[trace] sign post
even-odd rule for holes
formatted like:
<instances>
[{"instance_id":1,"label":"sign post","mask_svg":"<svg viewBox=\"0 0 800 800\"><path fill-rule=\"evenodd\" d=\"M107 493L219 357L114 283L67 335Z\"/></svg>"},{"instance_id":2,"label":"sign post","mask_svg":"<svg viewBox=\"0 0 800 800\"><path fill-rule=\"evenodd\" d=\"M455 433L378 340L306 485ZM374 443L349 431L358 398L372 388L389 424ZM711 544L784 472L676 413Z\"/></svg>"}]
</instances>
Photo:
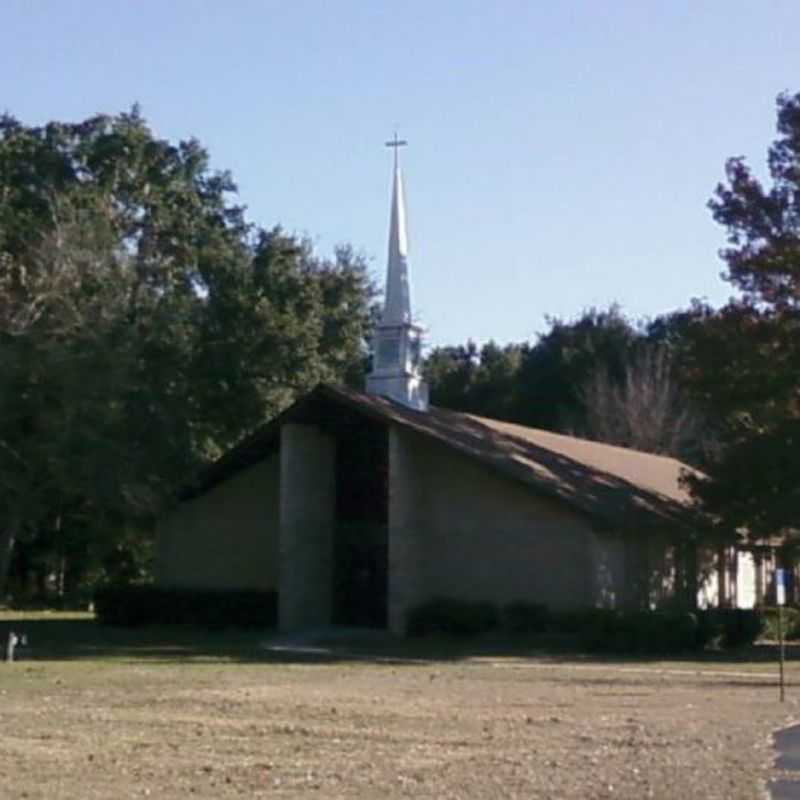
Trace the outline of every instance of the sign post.
<instances>
[{"instance_id":1,"label":"sign post","mask_svg":"<svg viewBox=\"0 0 800 800\"><path fill-rule=\"evenodd\" d=\"M786 588L788 581L788 570L784 569L775 569L776 593L776 604L778 608L779 663L780 697L781 702L785 702L785 679L784 675L785 659L785 642L783 620L783 610L786 600Z\"/></svg>"}]
</instances>

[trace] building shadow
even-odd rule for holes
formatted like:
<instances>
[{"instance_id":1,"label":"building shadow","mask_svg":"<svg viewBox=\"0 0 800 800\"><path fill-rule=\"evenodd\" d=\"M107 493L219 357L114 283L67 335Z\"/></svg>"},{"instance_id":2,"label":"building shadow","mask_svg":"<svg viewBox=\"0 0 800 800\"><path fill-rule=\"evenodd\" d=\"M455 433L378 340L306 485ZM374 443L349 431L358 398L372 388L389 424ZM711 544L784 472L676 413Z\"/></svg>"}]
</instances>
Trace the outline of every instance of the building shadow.
<instances>
[{"instance_id":1,"label":"building shadow","mask_svg":"<svg viewBox=\"0 0 800 800\"><path fill-rule=\"evenodd\" d=\"M430 637L404 639L380 630L331 628L284 636L273 630L253 630L233 629L209 630L188 626L161 626L126 628L103 625L90 618L76 619L30 619L21 614L18 619L8 617L0 621L0 644L4 649L10 631L25 635L28 645L16 650L17 661L66 661L97 660L163 663L201 662L220 663L330 663L359 661L380 664L406 665L504 659L534 660L540 664L648 665L691 662L704 667L759 663L772 666L777 660L779 651L776 643L764 643L732 650L697 653L630 655L584 653L571 637L547 636L505 637L494 635L470 638ZM800 662L800 643L789 643L785 647L787 663Z\"/></svg>"}]
</instances>

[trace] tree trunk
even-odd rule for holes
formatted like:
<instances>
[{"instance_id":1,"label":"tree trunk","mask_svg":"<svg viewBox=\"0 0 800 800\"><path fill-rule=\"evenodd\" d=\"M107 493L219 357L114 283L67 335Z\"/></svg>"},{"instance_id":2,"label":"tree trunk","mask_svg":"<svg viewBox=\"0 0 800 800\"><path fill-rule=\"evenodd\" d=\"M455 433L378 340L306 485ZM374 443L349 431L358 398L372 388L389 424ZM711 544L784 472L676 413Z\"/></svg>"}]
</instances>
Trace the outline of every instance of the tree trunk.
<instances>
[{"instance_id":1,"label":"tree trunk","mask_svg":"<svg viewBox=\"0 0 800 800\"><path fill-rule=\"evenodd\" d=\"M56 589L59 599L63 600L65 592L66 557L62 531L62 516L58 513L55 523L55 529L58 557L58 564L56 578Z\"/></svg>"},{"instance_id":2,"label":"tree trunk","mask_svg":"<svg viewBox=\"0 0 800 800\"><path fill-rule=\"evenodd\" d=\"M697 544L693 541L689 541L684 544L684 551L685 555L684 564L686 580L685 587L685 598L689 611L696 611L698 606L699 579L698 570L699 569Z\"/></svg>"},{"instance_id":3,"label":"tree trunk","mask_svg":"<svg viewBox=\"0 0 800 800\"><path fill-rule=\"evenodd\" d=\"M12 520L9 525L0 531L0 604L4 601L7 593L8 585L8 580L12 556L15 544L17 540L20 528L20 524L19 520Z\"/></svg>"}]
</instances>

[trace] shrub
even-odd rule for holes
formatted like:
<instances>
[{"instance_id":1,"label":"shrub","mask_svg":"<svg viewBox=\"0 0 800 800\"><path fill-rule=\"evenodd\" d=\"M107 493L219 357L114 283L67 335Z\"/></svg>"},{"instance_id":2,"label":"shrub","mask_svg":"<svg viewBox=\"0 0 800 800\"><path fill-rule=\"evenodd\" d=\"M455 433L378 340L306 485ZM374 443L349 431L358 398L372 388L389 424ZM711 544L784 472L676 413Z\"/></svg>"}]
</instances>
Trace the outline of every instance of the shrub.
<instances>
[{"instance_id":1,"label":"shrub","mask_svg":"<svg viewBox=\"0 0 800 800\"><path fill-rule=\"evenodd\" d=\"M586 609L588 610L558 612L551 614L550 626L552 630L576 634L581 647L592 652L623 653L650 653L667 654L689 651L702 647L698 632L699 623L696 615L684 612L652 611L626 611L607 609Z\"/></svg>"},{"instance_id":2,"label":"shrub","mask_svg":"<svg viewBox=\"0 0 800 800\"><path fill-rule=\"evenodd\" d=\"M503 610L503 627L512 634L523 634L542 633L547 630L550 618L547 607L543 604L520 602L514 602L506 606Z\"/></svg>"},{"instance_id":3,"label":"shrub","mask_svg":"<svg viewBox=\"0 0 800 800\"><path fill-rule=\"evenodd\" d=\"M764 619L756 609L726 609L708 609L698 612L699 628L698 637L703 646L713 644L727 648L733 648L751 644L761 635L765 625Z\"/></svg>"},{"instance_id":4,"label":"shrub","mask_svg":"<svg viewBox=\"0 0 800 800\"><path fill-rule=\"evenodd\" d=\"M701 650L709 644L730 648L751 644L757 639L776 612L765 615L753 610L733 609L712 609L694 612L671 610L649 610L629 611L597 608L551 611L541 604L518 601L503 607L502 620L493 605L439 597L422 604L408 612L408 635L418 636L432 634L475 635L498 628L501 621L505 631L511 634L555 633L573 635L583 649L592 652L646 654L669 654ZM793 615L787 614L787 638L800 637L800 610L789 609Z\"/></svg>"},{"instance_id":5,"label":"shrub","mask_svg":"<svg viewBox=\"0 0 800 800\"><path fill-rule=\"evenodd\" d=\"M410 610L407 619L407 631L410 636L421 636L439 633L466 636L479 634L495 629L499 626L499 616L495 607L489 603L473 602L440 597L430 600Z\"/></svg>"},{"instance_id":6,"label":"shrub","mask_svg":"<svg viewBox=\"0 0 800 800\"><path fill-rule=\"evenodd\" d=\"M793 607L783 607L783 635L786 640L795 640L800 639L800 609ZM760 608L760 616L763 622L762 635L769 639L778 640L779 636L778 627L778 607Z\"/></svg>"},{"instance_id":7,"label":"shrub","mask_svg":"<svg viewBox=\"0 0 800 800\"><path fill-rule=\"evenodd\" d=\"M685 652L697 649L701 646L698 635L699 624L696 615L687 612L642 611L629 614L633 651L641 653L661 653L665 654Z\"/></svg>"},{"instance_id":8,"label":"shrub","mask_svg":"<svg viewBox=\"0 0 800 800\"><path fill-rule=\"evenodd\" d=\"M758 613L752 610L734 609L713 609L695 612L663 611L623 611L598 609L582 612L566 612L566 623L578 634L582 646L591 651L668 654L702 649L712 643L725 648L734 648L753 643L761 633L764 624Z\"/></svg>"},{"instance_id":9,"label":"shrub","mask_svg":"<svg viewBox=\"0 0 800 800\"><path fill-rule=\"evenodd\" d=\"M761 634L764 628L764 621L758 611L750 609L730 609L725 616L726 622L723 643L725 647L735 647L752 644Z\"/></svg>"},{"instance_id":10,"label":"shrub","mask_svg":"<svg viewBox=\"0 0 800 800\"><path fill-rule=\"evenodd\" d=\"M547 627L548 631L554 633L568 634L574 636L581 645L588 649L596 649L614 633L614 618L620 612L604 609L590 609L559 611L550 612Z\"/></svg>"},{"instance_id":11,"label":"shrub","mask_svg":"<svg viewBox=\"0 0 800 800\"><path fill-rule=\"evenodd\" d=\"M277 622L277 593L272 591L242 590L203 590L161 587L150 585L106 585L96 590L94 600L97 619L104 624L131 627L161 624L189 624L214 628L229 626L240 627L274 627Z\"/></svg>"},{"instance_id":12,"label":"shrub","mask_svg":"<svg viewBox=\"0 0 800 800\"><path fill-rule=\"evenodd\" d=\"M573 634L577 635L600 622L597 618L605 613L615 613L597 609L582 609L578 610L552 611L548 613L547 631L554 633Z\"/></svg>"}]
</instances>

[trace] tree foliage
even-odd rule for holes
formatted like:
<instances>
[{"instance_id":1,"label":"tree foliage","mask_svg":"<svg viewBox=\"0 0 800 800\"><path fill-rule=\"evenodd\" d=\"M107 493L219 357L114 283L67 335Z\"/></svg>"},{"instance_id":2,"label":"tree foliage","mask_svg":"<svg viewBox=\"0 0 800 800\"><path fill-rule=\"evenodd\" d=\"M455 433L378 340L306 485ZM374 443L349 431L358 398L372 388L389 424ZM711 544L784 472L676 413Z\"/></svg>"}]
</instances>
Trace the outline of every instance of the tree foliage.
<instances>
[{"instance_id":1,"label":"tree foliage","mask_svg":"<svg viewBox=\"0 0 800 800\"><path fill-rule=\"evenodd\" d=\"M740 294L718 313L702 315L691 324L691 375L699 395L720 419L724 430L724 446L718 459L708 467L709 479L692 485L697 496L727 531L746 530L755 537L798 528L797 510L800 504L800 361L800 95L780 95L777 104L777 137L768 151L768 165L771 185L765 187L740 157L727 161L726 178L709 204L715 220L726 228L729 245L721 254L727 265L726 278Z\"/></svg>"},{"instance_id":2,"label":"tree foliage","mask_svg":"<svg viewBox=\"0 0 800 800\"><path fill-rule=\"evenodd\" d=\"M672 455L694 464L702 463L714 435L685 381L687 326L697 318L698 310L680 312L637 325L626 318L616 305L604 310L590 309L573 320L548 319L549 329L534 342L500 346L491 341L479 349L473 342L460 346L433 349L426 363L426 376L431 385L432 402L445 407L657 453Z\"/></svg>"},{"instance_id":3,"label":"tree foliage","mask_svg":"<svg viewBox=\"0 0 800 800\"><path fill-rule=\"evenodd\" d=\"M135 107L129 114L95 117L76 124L54 123L30 128L7 116L0 119L0 471L1 577L15 540L77 530L122 531L147 520L194 467L217 454L320 380L342 380L362 363L372 290L363 262L348 247L340 248L330 260L317 257L307 241L249 224L236 200L231 175L210 169L208 154L195 139L175 144L155 137ZM119 539L94 535L89 539L106 548Z\"/></svg>"},{"instance_id":4,"label":"tree foliage","mask_svg":"<svg viewBox=\"0 0 800 800\"><path fill-rule=\"evenodd\" d=\"M574 320L548 319L550 329L525 353L520 366L518 395L516 402L518 421L524 424L547 429L571 432L585 429L585 409L583 405L582 388L597 369L605 369L614 383L622 380L628 357L641 335L616 305L605 310L589 309Z\"/></svg>"},{"instance_id":5,"label":"tree foliage","mask_svg":"<svg viewBox=\"0 0 800 800\"><path fill-rule=\"evenodd\" d=\"M424 373L432 388L433 401L440 406L498 419L513 419L515 414L516 390L517 378L525 347L513 344L502 347L491 341L478 350L474 342L469 341L464 345L436 348L427 356Z\"/></svg>"}]
</instances>

